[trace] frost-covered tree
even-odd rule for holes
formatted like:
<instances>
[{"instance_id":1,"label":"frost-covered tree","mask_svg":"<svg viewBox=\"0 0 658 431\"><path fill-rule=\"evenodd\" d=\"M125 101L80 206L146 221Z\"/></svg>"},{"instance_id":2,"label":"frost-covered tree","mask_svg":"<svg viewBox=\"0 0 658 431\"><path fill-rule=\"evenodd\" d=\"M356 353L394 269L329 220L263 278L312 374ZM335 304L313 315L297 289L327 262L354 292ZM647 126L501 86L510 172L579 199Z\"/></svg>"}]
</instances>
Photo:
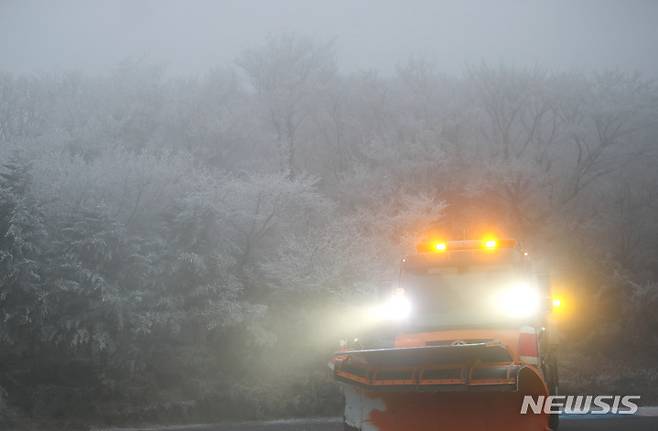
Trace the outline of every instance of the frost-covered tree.
<instances>
[{"instance_id":1,"label":"frost-covered tree","mask_svg":"<svg viewBox=\"0 0 658 431\"><path fill-rule=\"evenodd\" d=\"M43 278L44 269L40 264L47 245L47 232L39 205L28 193L30 181L29 166L19 159L15 159L3 165L0 174L0 311L3 323L0 327L0 340L18 351L34 348L35 339L39 338L45 310L43 304L47 293Z\"/></svg>"},{"instance_id":2,"label":"frost-covered tree","mask_svg":"<svg viewBox=\"0 0 658 431\"><path fill-rule=\"evenodd\" d=\"M294 179L301 169L297 157L301 128L307 121L310 113L315 107L313 103L316 96L321 90L334 76L336 68L331 45L319 45L307 39L288 34L272 38L263 46L246 51L237 62L246 74L257 98L257 105L264 119L274 132L276 144L280 152L282 170L290 179Z\"/></svg>"}]
</instances>

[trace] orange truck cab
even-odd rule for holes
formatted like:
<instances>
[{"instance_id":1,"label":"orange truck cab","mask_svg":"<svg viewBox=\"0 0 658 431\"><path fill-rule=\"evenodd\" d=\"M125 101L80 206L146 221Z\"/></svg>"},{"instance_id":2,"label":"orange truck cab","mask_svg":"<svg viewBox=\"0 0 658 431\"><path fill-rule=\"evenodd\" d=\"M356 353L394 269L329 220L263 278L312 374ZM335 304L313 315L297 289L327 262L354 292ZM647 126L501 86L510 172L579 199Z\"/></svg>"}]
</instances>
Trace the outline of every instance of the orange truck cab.
<instances>
[{"instance_id":1,"label":"orange truck cab","mask_svg":"<svg viewBox=\"0 0 658 431\"><path fill-rule=\"evenodd\" d=\"M535 272L526 254L515 241L487 238L482 240L426 242L418 246L418 252L403 259L398 286L369 311L377 336L336 353L332 362L335 379L344 386L345 400L345 430L533 430L557 429L558 416L539 414L521 415L522 397L556 394L558 383L555 349L550 328L551 294L547 277Z\"/></svg>"}]
</instances>

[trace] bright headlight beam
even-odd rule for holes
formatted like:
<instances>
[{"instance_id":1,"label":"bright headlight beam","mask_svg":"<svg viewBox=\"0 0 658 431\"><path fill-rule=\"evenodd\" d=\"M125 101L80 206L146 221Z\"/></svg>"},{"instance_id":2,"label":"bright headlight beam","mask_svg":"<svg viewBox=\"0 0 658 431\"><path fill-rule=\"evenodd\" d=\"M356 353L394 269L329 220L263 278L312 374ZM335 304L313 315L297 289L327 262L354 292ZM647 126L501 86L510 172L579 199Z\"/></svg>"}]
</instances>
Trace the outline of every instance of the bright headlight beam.
<instances>
[{"instance_id":1,"label":"bright headlight beam","mask_svg":"<svg viewBox=\"0 0 658 431\"><path fill-rule=\"evenodd\" d=\"M400 321L409 317L411 313L412 309L411 301L406 296L403 290L398 290L392 294L384 303L374 307L370 311L371 318L381 321Z\"/></svg>"},{"instance_id":2,"label":"bright headlight beam","mask_svg":"<svg viewBox=\"0 0 658 431\"><path fill-rule=\"evenodd\" d=\"M500 291L495 297L495 305L498 311L507 317L515 319L520 318L527 318L539 314L541 302L541 297L538 289L530 285L523 283L517 283L506 289Z\"/></svg>"},{"instance_id":3,"label":"bright headlight beam","mask_svg":"<svg viewBox=\"0 0 658 431\"><path fill-rule=\"evenodd\" d=\"M411 304L408 298L404 294L396 293L384 304L384 314L388 319L395 320L402 320L408 317L411 313Z\"/></svg>"}]
</instances>

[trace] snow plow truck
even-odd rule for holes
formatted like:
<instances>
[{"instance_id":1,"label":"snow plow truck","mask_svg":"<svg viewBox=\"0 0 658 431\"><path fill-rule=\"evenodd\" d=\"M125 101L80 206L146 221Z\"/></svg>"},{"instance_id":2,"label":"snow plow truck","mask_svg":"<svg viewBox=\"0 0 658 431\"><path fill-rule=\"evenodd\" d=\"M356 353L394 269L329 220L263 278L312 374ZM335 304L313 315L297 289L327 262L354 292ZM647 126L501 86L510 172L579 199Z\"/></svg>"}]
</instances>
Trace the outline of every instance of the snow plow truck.
<instances>
[{"instance_id":1,"label":"snow plow truck","mask_svg":"<svg viewBox=\"0 0 658 431\"><path fill-rule=\"evenodd\" d=\"M345 399L344 428L349 431L440 430L470 431L475 430L538 431L557 430L559 415L521 413L523 397L557 395L558 385L555 335L551 329L551 310L560 303L551 296L548 277L535 270L528 257L516 241L488 237L480 240L424 241L417 246L417 253L402 259L398 284L390 291L382 294L378 305L368 310L369 318L375 323L367 335L344 342L330 363L334 377L342 386Z\"/></svg>"}]
</instances>

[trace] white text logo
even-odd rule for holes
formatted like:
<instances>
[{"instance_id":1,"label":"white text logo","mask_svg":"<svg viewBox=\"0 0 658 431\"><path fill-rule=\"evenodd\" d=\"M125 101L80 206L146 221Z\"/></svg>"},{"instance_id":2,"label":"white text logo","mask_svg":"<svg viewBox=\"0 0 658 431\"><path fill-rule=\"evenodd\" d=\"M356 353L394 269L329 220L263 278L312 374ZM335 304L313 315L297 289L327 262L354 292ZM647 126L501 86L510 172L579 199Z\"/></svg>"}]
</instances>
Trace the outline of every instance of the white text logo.
<instances>
[{"instance_id":1,"label":"white text logo","mask_svg":"<svg viewBox=\"0 0 658 431\"><path fill-rule=\"evenodd\" d=\"M529 411L535 414L574 414L578 415L583 414L623 414L625 415L637 413L638 408L637 404L632 400L640 400L640 395L615 396L611 395L580 395L576 396L572 395L562 395L540 396L534 397L526 394L521 407L521 414L528 414Z\"/></svg>"}]
</instances>

